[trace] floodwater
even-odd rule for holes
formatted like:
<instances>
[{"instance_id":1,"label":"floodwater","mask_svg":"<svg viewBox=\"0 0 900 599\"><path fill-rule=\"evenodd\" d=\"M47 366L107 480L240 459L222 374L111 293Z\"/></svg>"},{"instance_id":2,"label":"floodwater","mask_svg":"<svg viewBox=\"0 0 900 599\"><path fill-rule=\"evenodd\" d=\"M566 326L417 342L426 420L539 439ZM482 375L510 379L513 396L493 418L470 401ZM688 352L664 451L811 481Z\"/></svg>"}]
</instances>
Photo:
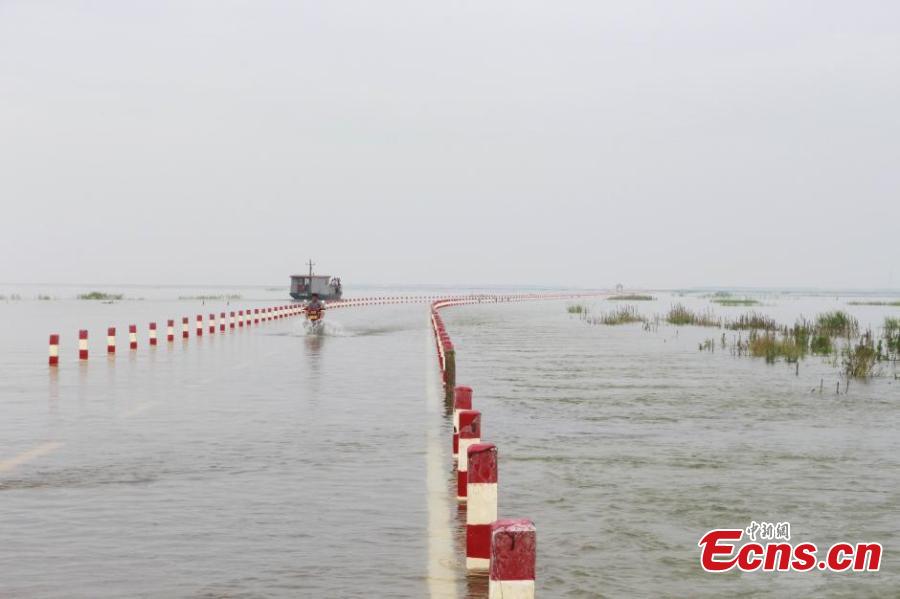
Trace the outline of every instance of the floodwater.
<instances>
[{"instance_id":1,"label":"floodwater","mask_svg":"<svg viewBox=\"0 0 900 599\"><path fill-rule=\"evenodd\" d=\"M242 289L240 302L177 300L191 291L168 288L121 288L132 299L109 304L68 299L37 301L32 288L21 288L22 300L0 302L4 326L0 359L0 597L484 597L484 580L463 573L460 515L451 493L448 422L443 411L425 304L333 310L324 336L308 336L298 317L246 329L166 344L164 320L180 317L281 303L280 290ZM458 383L471 385L483 417L483 435L500 449L500 512L502 517L531 517L538 528L538 590L541 597L896 596L900 587L900 518L900 384L891 365L883 376L835 395L836 367L814 357L795 367L698 349L698 343L722 331L690 327L591 326L566 313L564 301L453 307L442 312L457 349ZM698 539L710 528L743 528L752 521L789 521L794 542L880 541L886 550L881 573L704 574L699 565ZM874 326L900 308L847 306L847 298L772 295L755 308L714 308L720 315L765 310L785 322L836 306ZM75 360L77 329L91 332L91 359L84 365ZM46 367L47 335L61 333L60 368ZM657 302L634 303L644 313L663 312L675 298L663 295ZM118 327L118 355L105 356L105 327ZM146 347L146 322L159 322L160 346ZM127 324L138 324L140 349L127 350ZM701 307L708 301L694 296L677 300Z\"/></svg>"}]
</instances>

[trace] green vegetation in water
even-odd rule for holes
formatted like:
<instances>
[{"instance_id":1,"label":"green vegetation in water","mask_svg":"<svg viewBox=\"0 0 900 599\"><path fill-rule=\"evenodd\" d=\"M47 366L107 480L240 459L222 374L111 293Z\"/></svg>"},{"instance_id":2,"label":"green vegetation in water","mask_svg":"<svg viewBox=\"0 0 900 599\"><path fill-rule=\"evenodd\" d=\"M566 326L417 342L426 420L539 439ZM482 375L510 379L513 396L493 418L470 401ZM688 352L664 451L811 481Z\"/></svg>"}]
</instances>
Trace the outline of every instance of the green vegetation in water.
<instances>
[{"instance_id":1,"label":"green vegetation in water","mask_svg":"<svg viewBox=\"0 0 900 599\"><path fill-rule=\"evenodd\" d=\"M774 330L778 328L778 325L772 317L758 312L751 312L740 315L737 319L726 322L726 328L733 330L751 330L755 329L766 330Z\"/></svg>"},{"instance_id":2,"label":"green vegetation in water","mask_svg":"<svg viewBox=\"0 0 900 599\"><path fill-rule=\"evenodd\" d=\"M882 358L882 345L879 341L877 348L871 331L866 331L856 344L851 344L842 352L842 366L847 377L865 379L875 376L877 369L877 364Z\"/></svg>"},{"instance_id":3,"label":"green vegetation in water","mask_svg":"<svg viewBox=\"0 0 900 599\"><path fill-rule=\"evenodd\" d=\"M722 323L721 319L715 316L711 311L697 312L693 312L682 304L678 303L671 307L664 319L669 323L678 326L688 325L699 326L721 327Z\"/></svg>"},{"instance_id":4,"label":"green vegetation in water","mask_svg":"<svg viewBox=\"0 0 900 599\"><path fill-rule=\"evenodd\" d=\"M845 312L838 310L821 314L816 318L815 325L816 330L823 334L831 336L853 337L857 335L859 331L859 325L857 320Z\"/></svg>"},{"instance_id":5,"label":"green vegetation in water","mask_svg":"<svg viewBox=\"0 0 900 599\"><path fill-rule=\"evenodd\" d=\"M42 301L48 301L53 299L48 295L40 294L37 296L37 300Z\"/></svg>"},{"instance_id":6,"label":"green vegetation in water","mask_svg":"<svg viewBox=\"0 0 900 599\"><path fill-rule=\"evenodd\" d=\"M758 357L764 357L767 363L774 363L779 357L790 363L797 362L804 354L804 348L792 337L780 336L770 330L760 334L753 330L750 336L747 347L751 356Z\"/></svg>"},{"instance_id":7,"label":"green vegetation in water","mask_svg":"<svg viewBox=\"0 0 900 599\"><path fill-rule=\"evenodd\" d=\"M635 306L622 306L610 312L602 312L599 317L590 319L591 324L617 325L640 322L645 322L644 317L638 314Z\"/></svg>"},{"instance_id":8,"label":"green vegetation in water","mask_svg":"<svg viewBox=\"0 0 900 599\"><path fill-rule=\"evenodd\" d=\"M218 295L207 295L185 296L179 296L178 300L200 300L204 301L227 300L237 300L242 299L242 295L238 294L222 294Z\"/></svg>"},{"instance_id":9,"label":"green vegetation in water","mask_svg":"<svg viewBox=\"0 0 900 599\"><path fill-rule=\"evenodd\" d=\"M575 304L567 306L567 312L570 314L587 314L587 306L580 304Z\"/></svg>"},{"instance_id":10,"label":"green vegetation in water","mask_svg":"<svg viewBox=\"0 0 900 599\"><path fill-rule=\"evenodd\" d=\"M656 300L656 297L650 295L640 294L621 294L617 295L609 296L608 300L613 301L651 301Z\"/></svg>"},{"instance_id":11,"label":"green vegetation in water","mask_svg":"<svg viewBox=\"0 0 900 599\"><path fill-rule=\"evenodd\" d=\"M848 305L861 306L889 306L900 307L900 300L891 300L887 301L852 301L848 302Z\"/></svg>"},{"instance_id":12,"label":"green vegetation in water","mask_svg":"<svg viewBox=\"0 0 900 599\"><path fill-rule=\"evenodd\" d=\"M751 298L744 298L740 299L734 298L714 298L710 301L719 305L726 306L750 306L759 305L760 302Z\"/></svg>"},{"instance_id":13,"label":"green vegetation in water","mask_svg":"<svg viewBox=\"0 0 900 599\"><path fill-rule=\"evenodd\" d=\"M76 299L83 300L122 300L125 296L122 294L111 294L103 292L95 291L87 293L78 295Z\"/></svg>"}]
</instances>

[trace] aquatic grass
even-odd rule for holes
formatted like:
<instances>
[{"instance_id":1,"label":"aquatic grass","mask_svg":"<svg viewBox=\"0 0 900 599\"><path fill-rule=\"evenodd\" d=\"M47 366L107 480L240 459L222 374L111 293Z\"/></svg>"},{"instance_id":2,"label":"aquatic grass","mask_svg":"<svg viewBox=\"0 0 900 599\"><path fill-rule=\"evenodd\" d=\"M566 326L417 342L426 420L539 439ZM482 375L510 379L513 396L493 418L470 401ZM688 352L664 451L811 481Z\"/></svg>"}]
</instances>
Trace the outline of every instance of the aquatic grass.
<instances>
[{"instance_id":1,"label":"aquatic grass","mask_svg":"<svg viewBox=\"0 0 900 599\"><path fill-rule=\"evenodd\" d=\"M694 312L682 304L679 303L672 306L664 319L669 323L678 326L690 325L697 326L703 326L720 327L722 323L720 318L716 317L712 311Z\"/></svg>"},{"instance_id":2,"label":"aquatic grass","mask_svg":"<svg viewBox=\"0 0 900 599\"><path fill-rule=\"evenodd\" d=\"M582 304L575 304L567 306L567 312L570 314L583 314L587 312L587 307Z\"/></svg>"},{"instance_id":3,"label":"aquatic grass","mask_svg":"<svg viewBox=\"0 0 900 599\"><path fill-rule=\"evenodd\" d=\"M638 313L636 307L632 306L621 306L615 310L608 312L602 312L599 317L595 317L589 320L594 324L617 325L639 322L645 322L645 318Z\"/></svg>"},{"instance_id":4,"label":"aquatic grass","mask_svg":"<svg viewBox=\"0 0 900 599\"><path fill-rule=\"evenodd\" d=\"M640 294L620 294L611 296L607 299L611 301L652 301L658 299L655 297L650 295Z\"/></svg>"},{"instance_id":5,"label":"aquatic grass","mask_svg":"<svg viewBox=\"0 0 900 599\"><path fill-rule=\"evenodd\" d=\"M778 328L777 322L770 316L760 313L754 311L740 315L737 319L726 322L725 327L732 330L749 330L753 329L770 330L774 330Z\"/></svg>"},{"instance_id":6,"label":"aquatic grass","mask_svg":"<svg viewBox=\"0 0 900 599\"><path fill-rule=\"evenodd\" d=\"M820 314L817 318L815 324L816 329L821 333L833 336L851 337L857 335L859 331L859 325L857 319L843 311L838 310Z\"/></svg>"},{"instance_id":7,"label":"aquatic grass","mask_svg":"<svg viewBox=\"0 0 900 599\"><path fill-rule=\"evenodd\" d=\"M793 338L780 336L772 332L767 331L765 334L751 334L749 339L747 348L751 356L758 357L764 357L767 363L773 363L779 358L783 358L786 362L791 363L797 362L804 353L803 349Z\"/></svg>"},{"instance_id":8,"label":"aquatic grass","mask_svg":"<svg viewBox=\"0 0 900 599\"><path fill-rule=\"evenodd\" d=\"M111 294L103 292L95 291L87 293L78 295L76 299L83 300L120 300L124 298L124 294Z\"/></svg>"},{"instance_id":9,"label":"aquatic grass","mask_svg":"<svg viewBox=\"0 0 900 599\"><path fill-rule=\"evenodd\" d=\"M879 359L879 350L876 349L871 331L867 331L860 339L858 343L852 344L844 350L842 363L844 372L848 377L853 378L867 379L875 375L877 371L876 366Z\"/></svg>"},{"instance_id":10,"label":"aquatic grass","mask_svg":"<svg viewBox=\"0 0 900 599\"><path fill-rule=\"evenodd\" d=\"M889 300L887 301L849 301L847 305L860 306L887 306L900 307L900 300Z\"/></svg>"},{"instance_id":11,"label":"aquatic grass","mask_svg":"<svg viewBox=\"0 0 900 599\"><path fill-rule=\"evenodd\" d=\"M738 299L734 298L714 298L710 301L722 306L751 306L758 305L761 303L755 299L749 298Z\"/></svg>"}]
</instances>

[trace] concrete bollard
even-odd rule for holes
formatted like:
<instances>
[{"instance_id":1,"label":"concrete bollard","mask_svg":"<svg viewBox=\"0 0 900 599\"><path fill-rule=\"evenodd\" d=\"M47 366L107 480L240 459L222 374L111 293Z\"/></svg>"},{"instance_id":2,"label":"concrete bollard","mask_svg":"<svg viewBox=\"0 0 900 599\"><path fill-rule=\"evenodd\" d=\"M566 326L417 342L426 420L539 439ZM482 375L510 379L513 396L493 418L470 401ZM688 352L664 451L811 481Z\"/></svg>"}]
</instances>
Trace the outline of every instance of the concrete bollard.
<instances>
[{"instance_id":1,"label":"concrete bollard","mask_svg":"<svg viewBox=\"0 0 900 599\"><path fill-rule=\"evenodd\" d=\"M170 343L174 342L174 319L167 319L167 342Z\"/></svg>"},{"instance_id":2,"label":"concrete bollard","mask_svg":"<svg viewBox=\"0 0 900 599\"><path fill-rule=\"evenodd\" d=\"M465 386L459 386L454 389L453 423L452 444L452 456L454 460L458 460L459 423L459 410L472 410L472 388Z\"/></svg>"},{"instance_id":3,"label":"concrete bollard","mask_svg":"<svg viewBox=\"0 0 900 599\"><path fill-rule=\"evenodd\" d=\"M202 337L203 333L203 320L202 315L197 314L196 319L196 337Z\"/></svg>"},{"instance_id":4,"label":"concrete bollard","mask_svg":"<svg viewBox=\"0 0 900 599\"><path fill-rule=\"evenodd\" d=\"M225 312L221 312L219 316L219 328L220 332L224 333L226 329L226 326L225 322L226 318L226 314Z\"/></svg>"},{"instance_id":5,"label":"concrete bollard","mask_svg":"<svg viewBox=\"0 0 900 599\"><path fill-rule=\"evenodd\" d=\"M79 330L78 352L79 360L88 360L88 330Z\"/></svg>"},{"instance_id":6,"label":"concrete bollard","mask_svg":"<svg viewBox=\"0 0 900 599\"><path fill-rule=\"evenodd\" d=\"M189 337L189 319L185 316L182 320L182 339L187 340Z\"/></svg>"},{"instance_id":7,"label":"concrete bollard","mask_svg":"<svg viewBox=\"0 0 900 599\"><path fill-rule=\"evenodd\" d=\"M149 346L157 346L157 323L152 321L149 325Z\"/></svg>"},{"instance_id":8,"label":"concrete bollard","mask_svg":"<svg viewBox=\"0 0 900 599\"><path fill-rule=\"evenodd\" d=\"M107 354L112 355L116 353L116 327L108 327L107 336Z\"/></svg>"},{"instance_id":9,"label":"concrete bollard","mask_svg":"<svg viewBox=\"0 0 900 599\"><path fill-rule=\"evenodd\" d=\"M49 339L49 349L48 364L51 366L58 366L59 356L59 334L50 334Z\"/></svg>"},{"instance_id":10,"label":"concrete bollard","mask_svg":"<svg viewBox=\"0 0 900 599\"><path fill-rule=\"evenodd\" d=\"M209 313L208 323L209 333L211 334L215 334L216 330L215 315L216 314L212 313L210 315Z\"/></svg>"},{"instance_id":11,"label":"concrete bollard","mask_svg":"<svg viewBox=\"0 0 900 599\"><path fill-rule=\"evenodd\" d=\"M445 403L451 406L454 398L454 391L456 379L455 356L455 349L452 343L448 341L444 351L445 357Z\"/></svg>"},{"instance_id":12,"label":"concrete bollard","mask_svg":"<svg viewBox=\"0 0 900 599\"><path fill-rule=\"evenodd\" d=\"M502 519L494 522L491 526L489 591L489 599L535 599L536 533L533 521L526 519Z\"/></svg>"},{"instance_id":13,"label":"concrete bollard","mask_svg":"<svg viewBox=\"0 0 900 599\"><path fill-rule=\"evenodd\" d=\"M480 443L481 429L481 413L476 410L461 410L459 413L459 443L457 471L457 499L462 502L466 501L467 496L468 447L475 444Z\"/></svg>"},{"instance_id":14,"label":"concrete bollard","mask_svg":"<svg viewBox=\"0 0 900 599\"><path fill-rule=\"evenodd\" d=\"M468 447L467 454L468 465L467 478L466 537L466 566L469 571L488 571L490 562L491 523L497 520L498 508L498 454L496 446L490 443L477 443Z\"/></svg>"},{"instance_id":15,"label":"concrete bollard","mask_svg":"<svg viewBox=\"0 0 900 599\"><path fill-rule=\"evenodd\" d=\"M136 325L132 324L133 325L129 325L129 346L131 350L137 350L137 340Z\"/></svg>"}]
</instances>

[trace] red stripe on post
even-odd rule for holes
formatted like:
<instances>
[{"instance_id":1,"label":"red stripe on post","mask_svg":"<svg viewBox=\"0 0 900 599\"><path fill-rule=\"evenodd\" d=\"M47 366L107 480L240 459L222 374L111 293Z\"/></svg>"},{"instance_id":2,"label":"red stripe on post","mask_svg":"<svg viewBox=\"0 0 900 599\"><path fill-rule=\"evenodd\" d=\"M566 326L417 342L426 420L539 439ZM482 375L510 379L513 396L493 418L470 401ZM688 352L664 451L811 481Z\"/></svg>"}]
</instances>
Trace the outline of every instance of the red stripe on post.
<instances>
[{"instance_id":1,"label":"red stripe on post","mask_svg":"<svg viewBox=\"0 0 900 599\"><path fill-rule=\"evenodd\" d=\"M454 390L454 408L453 417L452 448L452 456L457 459L458 453L458 432L459 426L458 415L460 410L467 409L472 409L472 388L465 386L457 386Z\"/></svg>"},{"instance_id":2,"label":"red stripe on post","mask_svg":"<svg viewBox=\"0 0 900 599\"><path fill-rule=\"evenodd\" d=\"M59 334L49 334L49 347L48 364L51 366L58 366L58 358Z\"/></svg>"},{"instance_id":3,"label":"red stripe on post","mask_svg":"<svg viewBox=\"0 0 900 599\"><path fill-rule=\"evenodd\" d=\"M168 319L167 322L167 342L174 342L174 319Z\"/></svg>"},{"instance_id":4,"label":"red stripe on post","mask_svg":"<svg viewBox=\"0 0 900 599\"><path fill-rule=\"evenodd\" d=\"M116 327L108 327L107 336L107 354L115 354L116 350Z\"/></svg>"},{"instance_id":5,"label":"red stripe on post","mask_svg":"<svg viewBox=\"0 0 900 599\"><path fill-rule=\"evenodd\" d=\"M79 330L79 360L88 360L89 355L87 342L88 342L88 330Z\"/></svg>"},{"instance_id":6,"label":"red stripe on post","mask_svg":"<svg viewBox=\"0 0 900 599\"><path fill-rule=\"evenodd\" d=\"M202 315L197 315L196 318L196 336L200 338L203 334L203 324Z\"/></svg>"},{"instance_id":7,"label":"red stripe on post","mask_svg":"<svg viewBox=\"0 0 900 599\"><path fill-rule=\"evenodd\" d=\"M209 328L209 333L214 335L215 331L215 314L209 314L208 324Z\"/></svg>"},{"instance_id":8,"label":"red stripe on post","mask_svg":"<svg viewBox=\"0 0 900 599\"><path fill-rule=\"evenodd\" d=\"M461 410L459 413L459 451L457 485L457 498L461 501L465 501L467 497L467 471L468 467L467 452L469 446L480 442L481 430L481 415L479 411L475 410Z\"/></svg>"},{"instance_id":9,"label":"red stripe on post","mask_svg":"<svg viewBox=\"0 0 900 599\"><path fill-rule=\"evenodd\" d=\"M183 317L182 322L182 339L189 339L189 317Z\"/></svg>"},{"instance_id":10,"label":"red stripe on post","mask_svg":"<svg viewBox=\"0 0 900 599\"><path fill-rule=\"evenodd\" d=\"M491 526L491 552L490 581L533 581L535 577L536 549L536 532L533 522L528 519L501 519L494 522Z\"/></svg>"},{"instance_id":11,"label":"red stripe on post","mask_svg":"<svg viewBox=\"0 0 900 599\"><path fill-rule=\"evenodd\" d=\"M226 314L225 312L221 312L220 315L220 321L219 328L220 332L224 332L226 330L226 326L225 322Z\"/></svg>"},{"instance_id":12,"label":"red stripe on post","mask_svg":"<svg viewBox=\"0 0 900 599\"><path fill-rule=\"evenodd\" d=\"M133 325L129 325L129 341L130 349L133 350L137 349L136 330L136 325L132 324Z\"/></svg>"},{"instance_id":13,"label":"red stripe on post","mask_svg":"<svg viewBox=\"0 0 900 599\"><path fill-rule=\"evenodd\" d=\"M152 321L149 325L149 343L152 347L157 345L157 323Z\"/></svg>"}]
</instances>

